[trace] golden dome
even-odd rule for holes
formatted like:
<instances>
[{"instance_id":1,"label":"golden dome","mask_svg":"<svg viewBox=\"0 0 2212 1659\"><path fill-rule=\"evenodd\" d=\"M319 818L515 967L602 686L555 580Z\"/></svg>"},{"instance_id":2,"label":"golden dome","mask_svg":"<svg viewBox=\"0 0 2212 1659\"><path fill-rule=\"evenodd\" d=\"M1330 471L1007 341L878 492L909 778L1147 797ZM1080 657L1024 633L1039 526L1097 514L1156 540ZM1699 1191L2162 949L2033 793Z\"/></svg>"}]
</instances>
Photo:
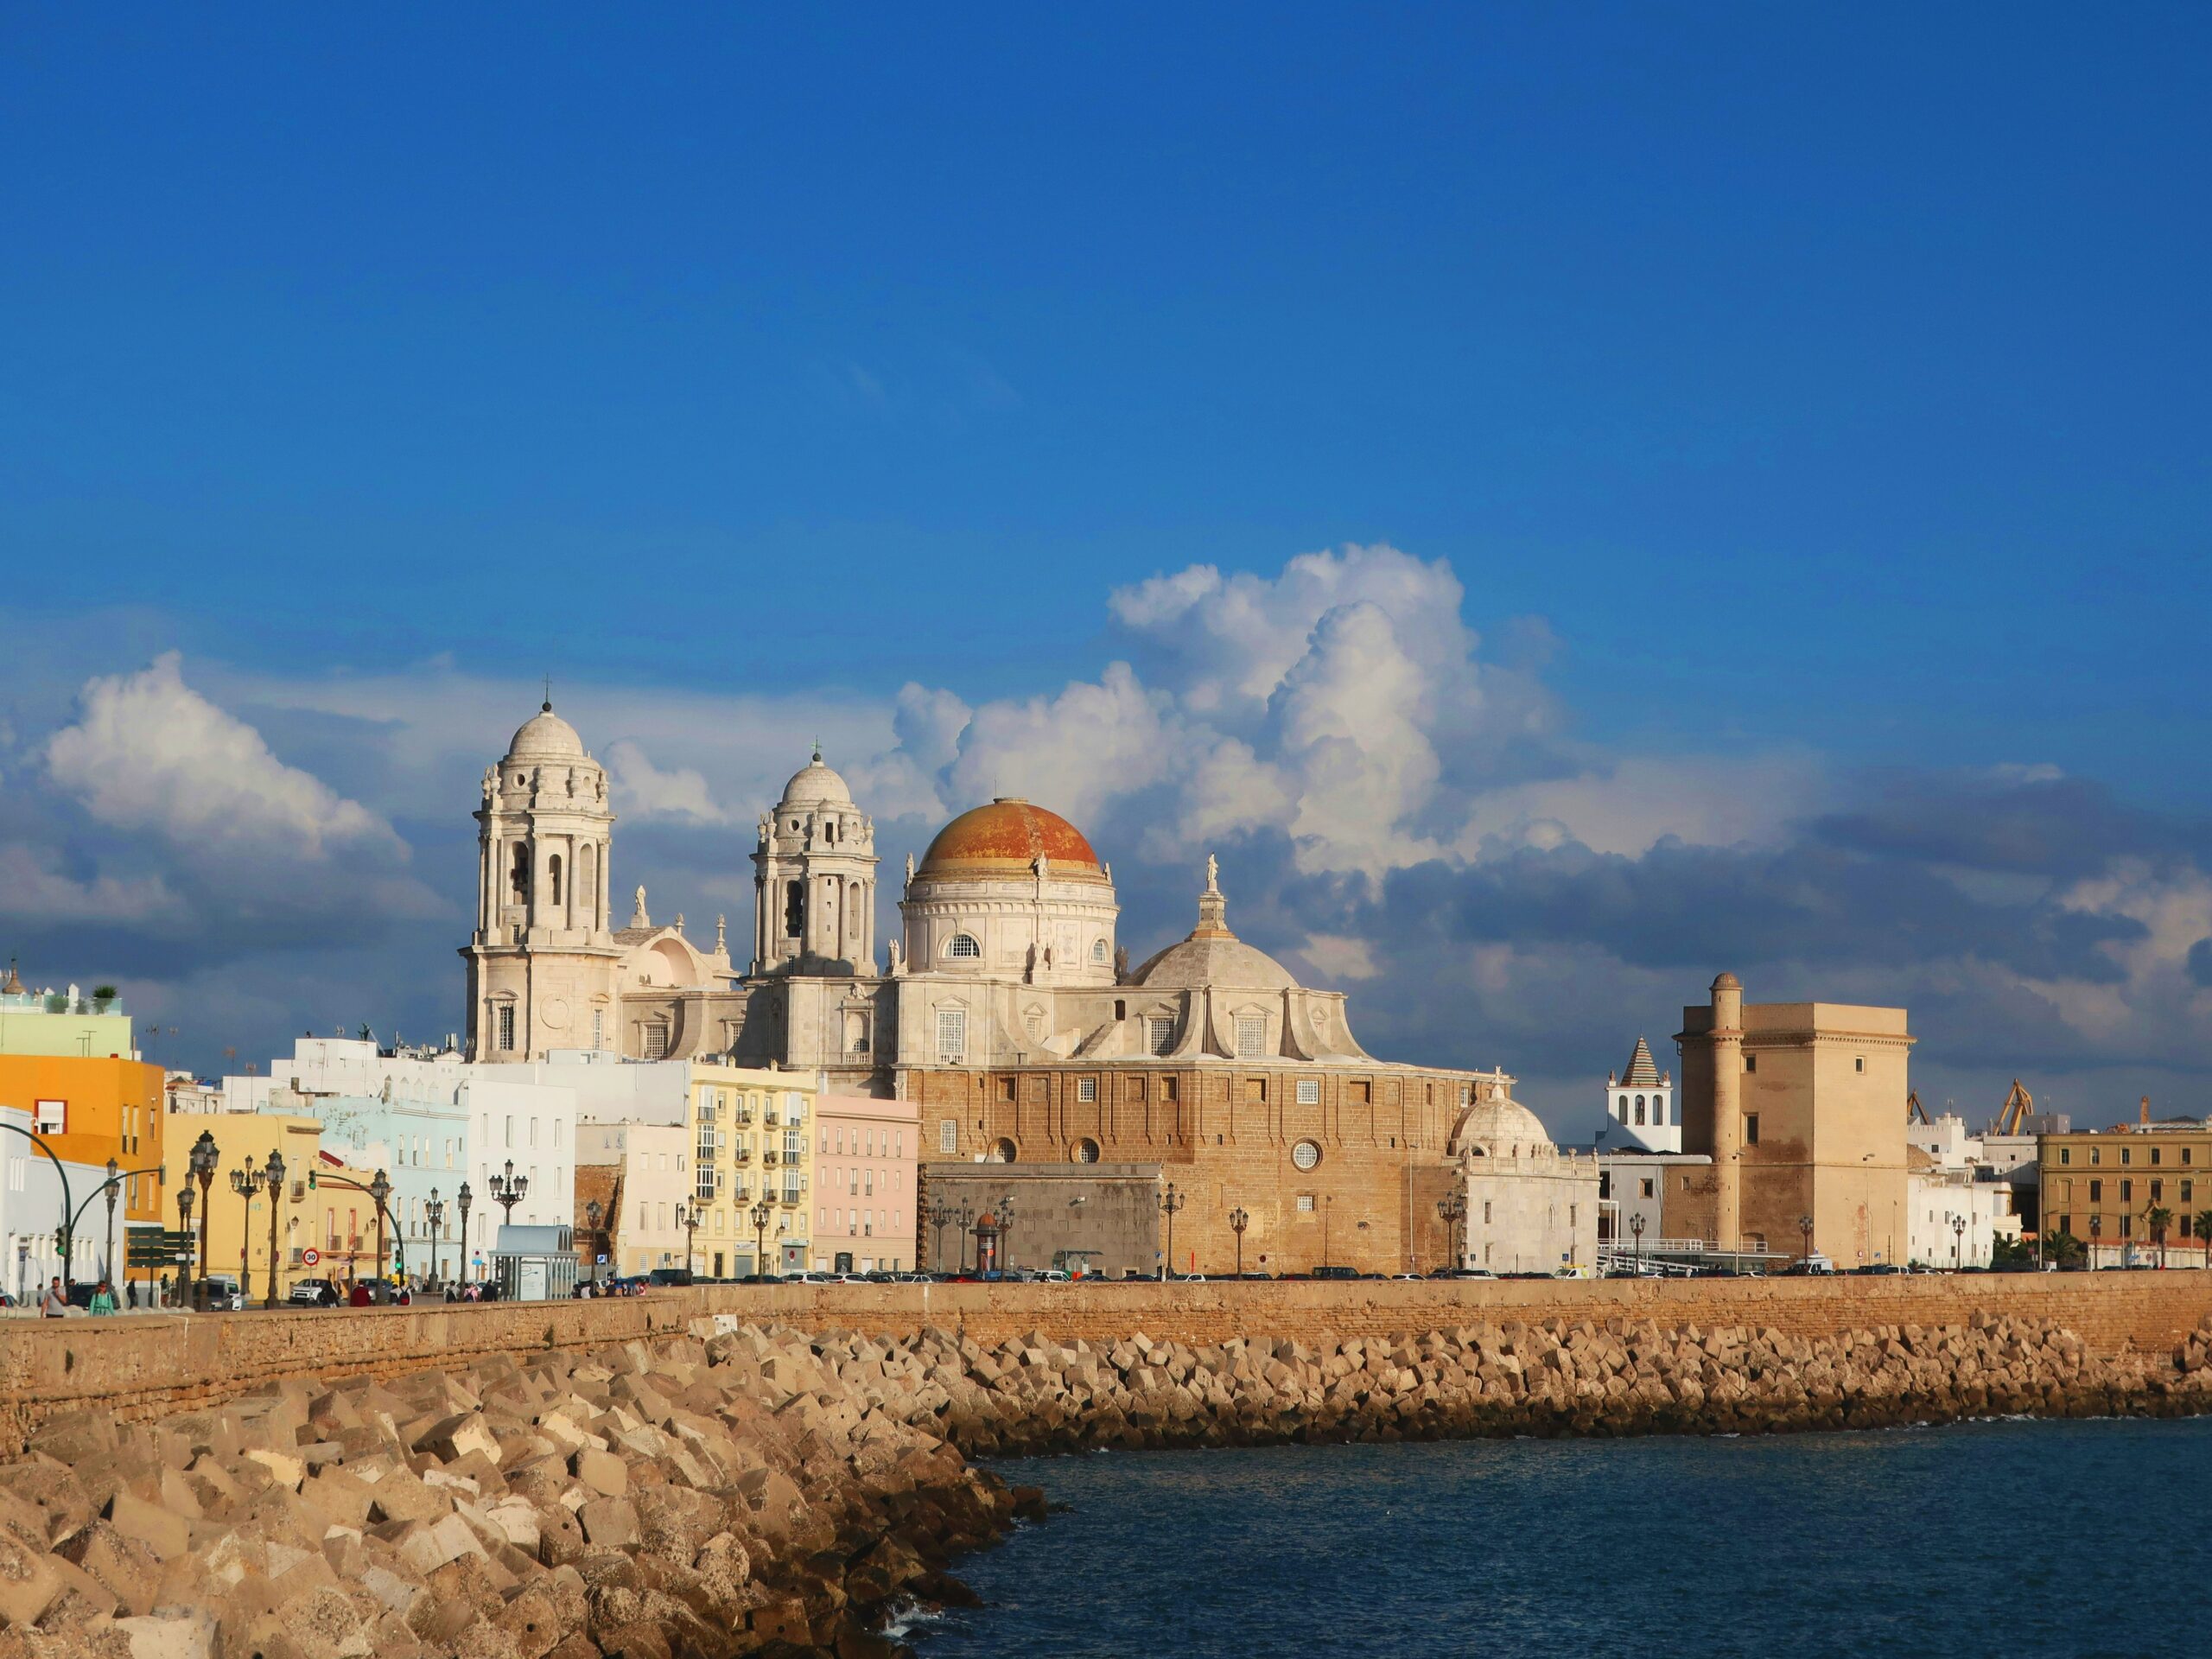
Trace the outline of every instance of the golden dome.
<instances>
[{"instance_id":1,"label":"golden dome","mask_svg":"<svg viewBox=\"0 0 2212 1659\"><path fill-rule=\"evenodd\" d=\"M1048 874L1054 879L1105 880L1104 872L1096 854L1082 833L1059 816L1018 798L1001 798L956 817L936 835L916 871L917 876L1027 875L1040 855L1048 861Z\"/></svg>"}]
</instances>

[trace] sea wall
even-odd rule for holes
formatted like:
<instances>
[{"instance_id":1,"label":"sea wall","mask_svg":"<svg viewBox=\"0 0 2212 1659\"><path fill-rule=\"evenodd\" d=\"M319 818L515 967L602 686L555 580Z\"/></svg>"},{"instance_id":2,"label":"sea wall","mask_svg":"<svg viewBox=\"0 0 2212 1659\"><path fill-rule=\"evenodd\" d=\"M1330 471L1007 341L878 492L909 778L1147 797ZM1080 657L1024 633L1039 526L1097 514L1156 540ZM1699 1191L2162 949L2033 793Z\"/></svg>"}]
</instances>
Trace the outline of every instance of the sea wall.
<instances>
[{"instance_id":1,"label":"sea wall","mask_svg":"<svg viewBox=\"0 0 2212 1659\"><path fill-rule=\"evenodd\" d=\"M1742 1325L1808 1340L1886 1326L1943 1326L2001 1314L2068 1329L2096 1357L2168 1351L2212 1311L2212 1272L2169 1272L1681 1281L1255 1281L1157 1284L703 1287L635 1298L536 1304L432 1304L391 1309L285 1310L243 1315L0 1320L0 1456L19 1451L35 1426L53 1414L97 1404L123 1421L142 1421L229 1398L286 1376L398 1376L556 1348L574 1350L675 1333L702 1315L726 1313L758 1324L907 1338L936 1328L989 1345L1035 1332L1059 1342L1109 1343L1138 1332L1198 1347L1236 1339L1319 1343L1480 1324L1649 1323L1666 1330Z\"/></svg>"}]
</instances>

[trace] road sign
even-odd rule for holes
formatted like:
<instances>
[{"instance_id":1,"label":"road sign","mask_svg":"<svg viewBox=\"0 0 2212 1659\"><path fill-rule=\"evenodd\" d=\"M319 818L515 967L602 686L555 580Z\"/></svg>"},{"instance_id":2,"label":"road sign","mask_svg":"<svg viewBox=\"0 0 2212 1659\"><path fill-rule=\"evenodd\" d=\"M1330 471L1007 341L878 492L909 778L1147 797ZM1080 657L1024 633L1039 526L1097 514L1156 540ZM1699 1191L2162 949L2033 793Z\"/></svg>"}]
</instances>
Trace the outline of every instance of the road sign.
<instances>
[{"instance_id":1,"label":"road sign","mask_svg":"<svg viewBox=\"0 0 2212 1659\"><path fill-rule=\"evenodd\" d=\"M193 1236L188 1231L133 1228L126 1236L126 1265L144 1267L166 1266L185 1259L192 1248Z\"/></svg>"},{"instance_id":2,"label":"road sign","mask_svg":"<svg viewBox=\"0 0 2212 1659\"><path fill-rule=\"evenodd\" d=\"M598 1265L607 1265L609 1259L606 1254L601 1253L596 1255L595 1261Z\"/></svg>"},{"instance_id":3,"label":"road sign","mask_svg":"<svg viewBox=\"0 0 2212 1659\"><path fill-rule=\"evenodd\" d=\"M319 1265L321 1259L320 1251L312 1246L302 1250L302 1261L303 1265L310 1267Z\"/></svg>"}]
</instances>

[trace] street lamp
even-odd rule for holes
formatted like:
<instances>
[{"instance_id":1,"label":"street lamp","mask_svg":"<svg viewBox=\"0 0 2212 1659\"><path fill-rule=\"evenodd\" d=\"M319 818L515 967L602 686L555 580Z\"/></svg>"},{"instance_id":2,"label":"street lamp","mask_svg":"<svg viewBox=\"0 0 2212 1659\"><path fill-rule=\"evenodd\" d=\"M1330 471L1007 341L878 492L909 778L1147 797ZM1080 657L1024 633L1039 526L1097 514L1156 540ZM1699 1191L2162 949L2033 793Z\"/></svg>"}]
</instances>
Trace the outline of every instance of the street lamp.
<instances>
[{"instance_id":1,"label":"street lamp","mask_svg":"<svg viewBox=\"0 0 2212 1659\"><path fill-rule=\"evenodd\" d=\"M589 1230L593 1236L594 1260L592 1281L595 1287L600 1277L598 1271L599 1258L612 1254L607 1248L607 1237L601 1229L601 1219L604 1212L600 1200L595 1198L587 1202L586 1216Z\"/></svg>"},{"instance_id":2,"label":"street lamp","mask_svg":"<svg viewBox=\"0 0 2212 1659\"><path fill-rule=\"evenodd\" d=\"M1249 1223L1249 1214L1240 1206L1232 1209L1227 1217L1228 1224L1236 1237L1236 1275L1240 1280L1243 1277L1242 1250L1243 1236Z\"/></svg>"},{"instance_id":3,"label":"street lamp","mask_svg":"<svg viewBox=\"0 0 2212 1659\"><path fill-rule=\"evenodd\" d=\"M1967 1224L1965 1216L1955 1214L1950 1220L1955 1236L1954 1255L1954 1271L1957 1271L1961 1263L1962 1235Z\"/></svg>"},{"instance_id":4,"label":"street lamp","mask_svg":"<svg viewBox=\"0 0 2212 1659\"><path fill-rule=\"evenodd\" d=\"M1798 1221L1802 1243L1802 1259L1808 1264L1812 1252L1811 1236L1815 1223L1813 1216L1808 1213L1800 1217Z\"/></svg>"},{"instance_id":5,"label":"street lamp","mask_svg":"<svg viewBox=\"0 0 2212 1659\"><path fill-rule=\"evenodd\" d=\"M187 1253L183 1270L179 1277L176 1287L178 1306L185 1306L187 1299L187 1286L192 1281L191 1216L194 1195L188 1179L180 1184L177 1200L180 1215L180 1232L184 1236Z\"/></svg>"},{"instance_id":6,"label":"street lamp","mask_svg":"<svg viewBox=\"0 0 2212 1659\"><path fill-rule=\"evenodd\" d=\"M286 1168L280 1150L272 1149L264 1170L264 1180L270 1199L269 1248L269 1282L264 1306L271 1309L276 1306L278 1286L277 1255L278 1224Z\"/></svg>"},{"instance_id":7,"label":"street lamp","mask_svg":"<svg viewBox=\"0 0 2212 1659\"><path fill-rule=\"evenodd\" d=\"M701 1213L696 1202L688 1206L680 1200L676 1206L675 1219L677 1225L685 1230L687 1237L685 1270L688 1274L691 1273L695 1253L695 1239L696 1230L701 1218Z\"/></svg>"},{"instance_id":8,"label":"street lamp","mask_svg":"<svg viewBox=\"0 0 2212 1659\"><path fill-rule=\"evenodd\" d=\"M118 1194L118 1181L122 1172L118 1160L111 1156L106 1162L106 1177L105 1198L107 1214L107 1251L106 1276L112 1284L116 1276L115 1260L115 1210Z\"/></svg>"},{"instance_id":9,"label":"street lamp","mask_svg":"<svg viewBox=\"0 0 2212 1659\"><path fill-rule=\"evenodd\" d=\"M431 1281L434 1286L442 1281L442 1266L439 1249L442 1227L446 1207L436 1188L433 1187L424 1205L424 1216L430 1232L433 1259Z\"/></svg>"},{"instance_id":10,"label":"street lamp","mask_svg":"<svg viewBox=\"0 0 2212 1659\"><path fill-rule=\"evenodd\" d=\"M1324 1226L1324 1247L1322 1265L1325 1268L1331 1264L1330 1243L1333 1200L1333 1195L1324 1195L1323 1204Z\"/></svg>"},{"instance_id":11,"label":"street lamp","mask_svg":"<svg viewBox=\"0 0 2212 1659\"><path fill-rule=\"evenodd\" d=\"M936 1230L936 1243L932 1255L932 1262L937 1270L941 1271L942 1255L942 1234L946 1225L954 1219L956 1212L950 1205L941 1201L930 1210L928 1218Z\"/></svg>"},{"instance_id":12,"label":"street lamp","mask_svg":"<svg viewBox=\"0 0 2212 1659\"><path fill-rule=\"evenodd\" d=\"M380 1167L374 1173L367 1189L375 1206L378 1236L375 1265L375 1278L378 1287L378 1296L382 1300L385 1290L384 1262L386 1249L386 1202L392 1189L385 1171Z\"/></svg>"},{"instance_id":13,"label":"street lamp","mask_svg":"<svg viewBox=\"0 0 2212 1659\"><path fill-rule=\"evenodd\" d=\"M1001 1196L998 1213L1000 1226L997 1265L1002 1275L1011 1268L1010 1255L1010 1238L1015 1215L1014 1198L1009 1194Z\"/></svg>"},{"instance_id":14,"label":"street lamp","mask_svg":"<svg viewBox=\"0 0 2212 1659\"><path fill-rule=\"evenodd\" d=\"M232 1191L243 1199L242 1214L240 1296L241 1304L251 1302L251 1264L250 1261L251 1205L253 1195L259 1191L259 1178L252 1156L248 1154L242 1167L230 1172L229 1183Z\"/></svg>"},{"instance_id":15,"label":"street lamp","mask_svg":"<svg viewBox=\"0 0 2212 1659\"><path fill-rule=\"evenodd\" d=\"M525 1197L529 1184L527 1176L516 1176L512 1160L505 1160L504 1176L496 1174L487 1178L487 1187L493 1200L504 1207L505 1225L512 1225L512 1209Z\"/></svg>"},{"instance_id":16,"label":"street lamp","mask_svg":"<svg viewBox=\"0 0 2212 1659\"><path fill-rule=\"evenodd\" d=\"M1641 1239L1646 1225L1645 1218L1641 1212L1631 1213L1629 1226L1634 1239L1636 1272L1641 1277Z\"/></svg>"},{"instance_id":17,"label":"street lamp","mask_svg":"<svg viewBox=\"0 0 2212 1659\"><path fill-rule=\"evenodd\" d=\"M473 1204L473 1196L470 1185L465 1179L458 1189L457 1200L460 1215L460 1245L462 1255L462 1280L464 1286L470 1281L470 1268L467 1227L468 1214Z\"/></svg>"},{"instance_id":18,"label":"street lamp","mask_svg":"<svg viewBox=\"0 0 2212 1659\"><path fill-rule=\"evenodd\" d=\"M1437 1203L1437 1211L1452 1239L1455 1268L1465 1268L1465 1230L1459 1225L1465 1221L1467 1212L1466 1197L1463 1191L1454 1192Z\"/></svg>"},{"instance_id":19,"label":"street lamp","mask_svg":"<svg viewBox=\"0 0 2212 1659\"><path fill-rule=\"evenodd\" d=\"M766 1276L767 1272L765 1261L765 1232L772 1211L767 1198L764 1197L752 1206L750 1216L756 1230L756 1247L755 1270L757 1274Z\"/></svg>"},{"instance_id":20,"label":"street lamp","mask_svg":"<svg viewBox=\"0 0 2212 1659\"><path fill-rule=\"evenodd\" d=\"M1166 1249L1161 1276L1163 1280L1173 1271L1174 1260L1173 1235L1174 1217L1185 1207L1187 1201L1187 1194L1179 1191L1171 1180L1160 1198L1160 1208L1167 1219Z\"/></svg>"},{"instance_id":21,"label":"street lamp","mask_svg":"<svg viewBox=\"0 0 2212 1659\"><path fill-rule=\"evenodd\" d=\"M212 1211L210 1189L219 1162L219 1152L211 1131L203 1128L188 1155L189 1173L197 1179L200 1190L200 1227L197 1304L204 1308L207 1301L209 1263L208 1260L209 1225Z\"/></svg>"}]
</instances>

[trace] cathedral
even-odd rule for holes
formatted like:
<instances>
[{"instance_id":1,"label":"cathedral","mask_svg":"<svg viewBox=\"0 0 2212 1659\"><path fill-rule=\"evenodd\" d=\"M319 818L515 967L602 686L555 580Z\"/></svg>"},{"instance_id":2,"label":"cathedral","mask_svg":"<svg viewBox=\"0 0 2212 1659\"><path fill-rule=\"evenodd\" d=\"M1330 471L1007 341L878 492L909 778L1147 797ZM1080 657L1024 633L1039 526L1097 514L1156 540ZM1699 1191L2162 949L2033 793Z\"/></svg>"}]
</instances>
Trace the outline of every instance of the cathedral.
<instances>
[{"instance_id":1,"label":"cathedral","mask_svg":"<svg viewBox=\"0 0 2212 1659\"><path fill-rule=\"evenodd\" d=\"M817 750L757 823L751 944L741 968L718 917L710 949L691 938L683 914L656 926L639 887L626 925L614 926L607 772L548 702L484 776L480 810L480 910L467 958L472 1059L524 1062L578 1048L819 1072L830 1091L918 1102L926 1157L944 1161L1154 1165L1188 1200L1176 1239L1204 1268L1230 1258L1230 1211L1246 1215L1245 1259L1280 1272L1332 1261L1377 1271L1427 1270L1471 1249L1441 1201L1465 1192L1463 1127L1478 1105L1510 1099L1510 1077L1377 1060L1354 1037L1344 994L1302 987L1282 964L1235 935L1214 859L1208 857L1191 932L1135 964L1119 938L1113 873L1076 826L1033 802L1004 797L958 815L902 871L899 933L879 958L874 931L878 861L873 823Z\"/></svg>"}]
</instances>

